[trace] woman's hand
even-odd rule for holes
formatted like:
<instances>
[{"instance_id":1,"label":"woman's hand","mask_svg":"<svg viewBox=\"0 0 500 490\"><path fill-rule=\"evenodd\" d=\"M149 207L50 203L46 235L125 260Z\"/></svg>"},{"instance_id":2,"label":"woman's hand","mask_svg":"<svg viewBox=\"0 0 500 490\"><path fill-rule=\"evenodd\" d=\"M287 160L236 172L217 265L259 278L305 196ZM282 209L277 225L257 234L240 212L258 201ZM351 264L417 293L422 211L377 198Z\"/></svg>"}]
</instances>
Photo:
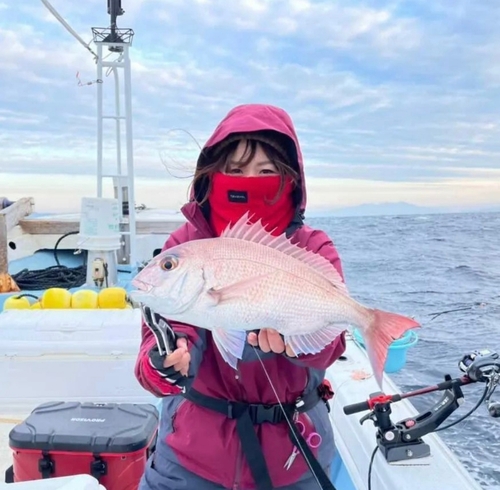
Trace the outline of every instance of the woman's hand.
<instances>
[{"instance_id":1,"label":"woman's hand","mask_svg":"<svg viewBox=\"0 0 500 490\"><path fill-rule=\"evenodd\" d=\"M254 332L250 332L247 337L248 343L255 347L259 347L264 353L272 352L280 354L285 352L290 357L297 357L291 348L291 347L285 344L283 338L277 330L265 328L259 331L258 335Z\"/></svg>"},{"instance_id":2,"label":"woman's hand","mask_svg":"<svg viewBox=\"0 0 500 490\"><path fill-rule=\"evenodd\" d=\"M180 372L183 376L187 376L189 368L190 362L190 354L188 350L187 341L185 338L178 338L177 341L177 349L174 351L164 359L163 366L166 369L172 366L176 371Z\"/></svg>"}]
</instances>

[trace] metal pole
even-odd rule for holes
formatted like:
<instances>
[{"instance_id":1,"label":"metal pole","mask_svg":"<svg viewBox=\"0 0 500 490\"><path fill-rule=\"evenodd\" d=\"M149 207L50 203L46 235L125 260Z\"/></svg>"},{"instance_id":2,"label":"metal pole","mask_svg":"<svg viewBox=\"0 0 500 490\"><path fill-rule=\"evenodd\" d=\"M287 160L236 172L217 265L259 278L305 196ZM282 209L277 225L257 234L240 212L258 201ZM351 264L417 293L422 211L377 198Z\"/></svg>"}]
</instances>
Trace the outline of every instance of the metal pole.
<instances>
[{"instance_id":1,"label":"metal pole","mask_svg":"<svg viewBox=\"0 0 500 490\"><path fill-rule=\"evenodd\" d=\"M126 125L126 139L127 161L128 188L129 208L130 266L135 267L137 263L136 246L136 221L135 202L134 179L133 144L132 109L131 82L131 66L129 54L129 45L125 44L123 53L124 57L124 79L125 101Z\"/></svg>"},{"instance_id":2,"label":"metal pole","mask_svg":"<svg viewBox=\"0 0 500 490\"><path fill-rule=\"evenodd\" d=\"M121 114L120 105L120 91L118 70L115 66L113 69L115 82L115 94L116 116L116 134L117 156L117 171L121 176L121 123L120 118Z\"/></svg>"},{"instance_id":3,"label":"metal pole","mask_svg":"<svg viewBox=\"0 0 500 490\"><path fill-rule=\"evenodd\" d=\"M97 161L97 197L102 198L103 170L103 83L97 83ZM98 56L97 65L97 80L103 80L102 53L102 43L97 43Z\"/></svg>"},{"instance_id":4,"label":"metal pole","mask_svg":"<svg viewBox=\"0 0 500 490\"><path fill-rule=\"evenodd\" d=\"M120 106L120 84L118 72L119 65L112 68L115 81L115 112L116 120L115 118L116 132L116 172L118 176L117 195L120 205L120 213L123 218L123 183L121 178L122 174L122 154L121 131L121 124L120 117L121 113ZM119 63L120 59L116 62Z\"/></svg>"}]
</instances>

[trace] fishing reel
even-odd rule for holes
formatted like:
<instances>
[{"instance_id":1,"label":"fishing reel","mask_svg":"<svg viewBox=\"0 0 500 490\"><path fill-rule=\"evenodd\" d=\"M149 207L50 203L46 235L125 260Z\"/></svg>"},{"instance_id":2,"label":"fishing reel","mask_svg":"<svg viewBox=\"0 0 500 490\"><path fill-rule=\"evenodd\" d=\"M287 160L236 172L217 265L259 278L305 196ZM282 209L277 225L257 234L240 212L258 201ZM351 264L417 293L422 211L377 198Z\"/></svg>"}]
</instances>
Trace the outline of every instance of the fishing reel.
<instances>
[{"instance_id":1,"label":"fishing reel","mask_svg":"<svg viewBox=\"0 0 500 490\"><path fill-rule=\"evenodd\" d=\"M484 349L486 350L475 351L463 357L459 362L459 368L471 379L477 382L482 382L487 383L487 389L484 402L486 403L488 411L491 417L500 418L500 402L489 401L500 382L500 354Z\"/></svg>"},{"instance_id":2,"label":"fishing reel","mask_svg":"<svg viewBox=\"0 0 500 490\"><path fill-rule=\"evenodd\" d=\"M430 447L421 439L424 435L446 429L462 421L474 412L483 402L487 404L489 414L493 417L500 417L500 402L490 402L491 396L500 382L500 357L497 353L487 350L479 350L466 355L459 361L459 368L466 374L459 378L452 379L450 375L445 375L445 380L438 384L402 394L388 395L379 392L370 395L369 399L363 402L348 405L343 408L345 414L349 415L369 409L369 413L360 419L361 425L368 420L372 421L377 428L376 438L378 447L388 462L394 462L426 457L430 455ZM429 393L443 390L442 398L430 408L412 417L393 423L391 419L391 404L408 398ZM444 427L439 427L464 401L464 397L461 387L476 382L485 383L486 387L480 401L472 410L462 417Z\"/></svg>"}]
</instances>

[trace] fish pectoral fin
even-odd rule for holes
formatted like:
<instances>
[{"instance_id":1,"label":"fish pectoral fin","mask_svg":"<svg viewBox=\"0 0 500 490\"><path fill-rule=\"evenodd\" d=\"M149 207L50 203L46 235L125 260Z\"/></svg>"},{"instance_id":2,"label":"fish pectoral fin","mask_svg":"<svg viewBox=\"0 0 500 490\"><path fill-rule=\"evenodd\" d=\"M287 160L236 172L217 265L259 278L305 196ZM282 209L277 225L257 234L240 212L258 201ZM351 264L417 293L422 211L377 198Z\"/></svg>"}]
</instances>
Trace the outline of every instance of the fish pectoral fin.
<instances>
[{"instance_id":1,"label":"fish pectoral fin","mask_svg":"<svg viewBox=\"0 0 500 490\"><path fill-rule=\"evenodd\" d=\"M235 369L236 369L238 360L242 359L243 353L247 339L247 332L238 330L227 330L219 328L212 329L213 338L218 349L225 361Z\"/></svg>"},{"instance_id":2,"label":"fish pectoral fin","mask_svg":"<svg viewBox=\"0 0 500 490\"><path fill-rule=\"evenodd\" d=\"M214 306L222 304L232 300L239 299L244 292L248 291L253 286L258 284L271 275L269 274L263 274L265 275L256 276L219 288L211 288L206 292L214 302Z\"/></svg>"},{"instance_id":3,"label":"fish pectoral fin","mask_svg":"<svg viewBox=\"0 0 500 490\"><path fill-rule=\"evenodd\" d=\"M289 346L297 356L301 354L315 354L321 351L343 332L347 329L340 324L330 324L323 328L312 333L289 335L285 335L284 338L285 345Z\"/></svg>"}]
</instances>

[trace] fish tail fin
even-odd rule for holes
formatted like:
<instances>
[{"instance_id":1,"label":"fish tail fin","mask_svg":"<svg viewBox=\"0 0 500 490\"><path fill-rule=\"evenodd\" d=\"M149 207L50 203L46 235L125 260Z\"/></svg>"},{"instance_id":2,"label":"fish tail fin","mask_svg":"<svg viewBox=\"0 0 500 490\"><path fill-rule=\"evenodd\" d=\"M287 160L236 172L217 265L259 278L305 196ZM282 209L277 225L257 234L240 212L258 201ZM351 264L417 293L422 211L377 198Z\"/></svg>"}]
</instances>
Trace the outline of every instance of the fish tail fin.
<instances>
[{"instance_id":1,"label":"fish tail fin","mask_svg":"<svg viewBox=\"0 0 500 490\"><path fill-rule=\"evenodd\" d=\"M398 339L408 330L420 327L420 324L413 319L405 316L380 310L374 309L369 311L371 311L372 320L369 326L364 330L363 335L366 346L366 350L373 369L375 377L380 388L382 387L382 378L389 347L392 342Z\"/></svg>"}]
</instances>

